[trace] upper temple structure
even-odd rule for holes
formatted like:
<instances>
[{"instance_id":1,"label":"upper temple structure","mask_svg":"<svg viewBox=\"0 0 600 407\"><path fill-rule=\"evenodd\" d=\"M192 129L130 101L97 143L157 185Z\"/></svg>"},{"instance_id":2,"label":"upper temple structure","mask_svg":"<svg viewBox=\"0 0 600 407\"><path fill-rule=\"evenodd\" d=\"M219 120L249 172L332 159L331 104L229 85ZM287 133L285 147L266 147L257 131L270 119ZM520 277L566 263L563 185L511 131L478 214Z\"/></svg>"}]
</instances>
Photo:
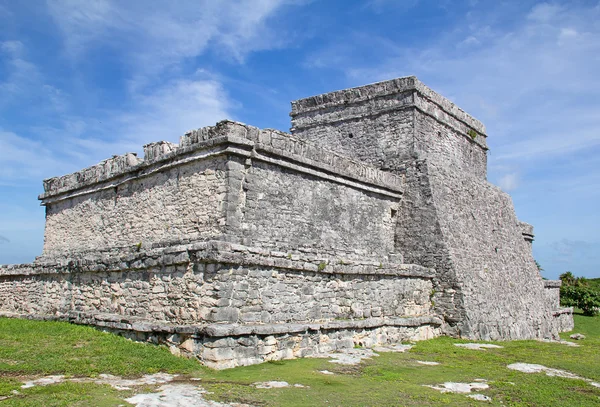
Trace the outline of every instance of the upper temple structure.
<instances>
[{"instance_id":1,"label":"upper temple structure","mask_svg":"<svg viewBox=\"0 0 600 407\"><path fill-rule=\"evenodd\" d=\"M432 338L440 335L485 340L558 338L558 332L573 329L572 309L559 307L559 281L543 280L532 256L533 227L517 219L510 196L486 181L487 137L484 125L412 76L292 101L292 134L225 121L184 134L178 145L163 141L145 145L143 160L132 153L114 157L76 173L45 180L41 201L47 211L43 254L31 264L0 266L0 315L64 320L91 325L138 340L168 344L174 352L197 357L210 367L223 368L317 354L345 348Z\"/></svg>"}]
</instances>

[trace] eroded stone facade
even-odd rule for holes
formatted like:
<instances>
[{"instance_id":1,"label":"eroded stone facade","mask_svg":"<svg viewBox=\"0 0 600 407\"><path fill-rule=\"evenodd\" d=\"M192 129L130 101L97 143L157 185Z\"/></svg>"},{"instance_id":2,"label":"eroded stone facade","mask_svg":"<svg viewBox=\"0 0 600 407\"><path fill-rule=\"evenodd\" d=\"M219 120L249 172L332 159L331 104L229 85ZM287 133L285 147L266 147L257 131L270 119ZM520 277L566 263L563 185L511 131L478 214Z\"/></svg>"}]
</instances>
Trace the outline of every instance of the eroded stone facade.
<instances>
[{"instance_id":1,"label":"eroded stone facade","mask_svg":"<svg viewBox=\"0 0 600 407\"><path fill-rule=\"evenodd\" d=\"M533 228L517 219L509 196L486 181L487 148L485 126L411 76L292 102L292 134L226 121L184 134L178 145L162 141L144 146L144 160L133 154L115 157L77 173L45 180L41 199L47 213L44 252L33 264L0 267L0 311L3 315L62 320L94 325L139 340L168 344L176 354L194 355L211 367L221 368L310 355L346 348L429 338L444 334L476 339L553 338L572 327L572 310L559 308L558 283L542 281L531 254Z\"/></svg>"}]
</instances>

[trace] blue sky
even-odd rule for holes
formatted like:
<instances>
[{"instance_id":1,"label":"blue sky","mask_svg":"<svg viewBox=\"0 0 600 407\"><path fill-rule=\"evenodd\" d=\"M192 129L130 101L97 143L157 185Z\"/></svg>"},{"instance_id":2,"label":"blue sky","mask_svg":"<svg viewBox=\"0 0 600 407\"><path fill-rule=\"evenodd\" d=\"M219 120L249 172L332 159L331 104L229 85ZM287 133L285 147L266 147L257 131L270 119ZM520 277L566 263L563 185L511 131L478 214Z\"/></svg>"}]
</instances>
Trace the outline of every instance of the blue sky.
<instances>
[{"instance_id":1,"label":"blue sky","mask_svg":"<svg viewBox=\"0 0 600 407\"><path fill-rule=\"evenodd\" d=\"M213 124L225 117L257 126L289 130L290 100L400 76L414 75L486 124L490 149L489 180L512 194L519 219L535 225L534 254L550 279L567 270L581 276L600 277L599 199L600 185L600 1L545 2L532 1L318 0L187 0L172 1L70 0L26 1L0 0L0 264L28 262L41 253L45 212L36 199L42 188L42 179L72 172L119 153L140 152L142 144L160 140L176 141L187 130Z\"/></svg>"}]
</instances>

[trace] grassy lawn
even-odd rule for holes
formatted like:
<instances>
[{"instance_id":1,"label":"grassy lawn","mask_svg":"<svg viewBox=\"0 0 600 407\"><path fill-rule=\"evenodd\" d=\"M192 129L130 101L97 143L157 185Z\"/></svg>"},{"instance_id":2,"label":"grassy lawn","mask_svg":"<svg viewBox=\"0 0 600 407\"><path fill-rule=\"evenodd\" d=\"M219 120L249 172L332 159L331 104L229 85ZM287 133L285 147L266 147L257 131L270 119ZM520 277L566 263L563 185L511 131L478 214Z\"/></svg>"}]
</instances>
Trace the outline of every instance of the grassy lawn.
<instances>
[{"instance_id":1,"label":"grassy lawn","mask_svg":"<svg viewBox=\"0 0 600 407\"><path fill-rule=\"evenodd\" d=\"M200 385L212 393L205 397L225 402L244 402L258 406L430 406L445 405L466 406L481 405L526 406L600 406L600 390L585 381L546 376L540 373L527 374L507 369L508 364L517 362L534 363L565 370L600 383L600 317L576 316L576 331L585 334L587 338L579 342L581 347L531 341L497 342L505 348L481 351L458 348L453 344L464 341L446 338L420 342L407 353L384 353L357 366L344 366L331 363L326 359L306 359L276 362L221 371L212 371L201 366L196 361L173 357L166 348L136 343L86 327L63 323L0 319L0 400L0 406L109 406L126 405L123 399L132 395L134 391L118 391L106 385L69 383L20 389L24 380L51 374L87 377L107 373L131 378L160 371L180 374L184 378L201 377ZM472 382L476 379L487 379L490 389L477 392L492 398L492 402L476 401L459 394L442 393L422 385L438 385L444 382ZM257 389L249 385L255 382L277 380L308 386L303 388ZM441 363L436 366L421 365L416 361L433 361ZM319 370L328 370L336 374L327 376Z\"/></svg>"}]
</instances>

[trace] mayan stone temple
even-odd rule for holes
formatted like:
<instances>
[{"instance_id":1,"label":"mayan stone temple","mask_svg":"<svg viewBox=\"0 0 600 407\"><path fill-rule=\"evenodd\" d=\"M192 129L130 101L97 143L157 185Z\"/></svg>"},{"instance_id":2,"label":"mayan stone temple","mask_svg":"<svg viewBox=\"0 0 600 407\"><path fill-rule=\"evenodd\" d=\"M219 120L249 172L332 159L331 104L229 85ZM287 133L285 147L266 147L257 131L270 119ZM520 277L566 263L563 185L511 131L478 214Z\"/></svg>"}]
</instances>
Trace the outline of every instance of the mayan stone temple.
<instances>
[{"instance_id":1,"label":"mayan stone temple","mask_svg":"<svg viewBox=\"0 0 600 407\"><path fill-rule=\"evenodd\" d=\"M0 310L4 316L61 320L90 325L137 340L166 344L177 354L194 356L210 367L223 368L318 354L348 348L426 339L441 335L486 340L558 338L558 333L573 328L572 309L559 308L559 281L543 281L532 256L533 227L516 219L510 196L486 181L487 139L484 125L413 77L407 77L293 101L291 134L227 121L186 133L178 145L163 141L144 145L144 159L129 152L73 174L45 180L41 201L47 210L43 253L31 264L0 266Z\"/></svg>"}]
</instances>

